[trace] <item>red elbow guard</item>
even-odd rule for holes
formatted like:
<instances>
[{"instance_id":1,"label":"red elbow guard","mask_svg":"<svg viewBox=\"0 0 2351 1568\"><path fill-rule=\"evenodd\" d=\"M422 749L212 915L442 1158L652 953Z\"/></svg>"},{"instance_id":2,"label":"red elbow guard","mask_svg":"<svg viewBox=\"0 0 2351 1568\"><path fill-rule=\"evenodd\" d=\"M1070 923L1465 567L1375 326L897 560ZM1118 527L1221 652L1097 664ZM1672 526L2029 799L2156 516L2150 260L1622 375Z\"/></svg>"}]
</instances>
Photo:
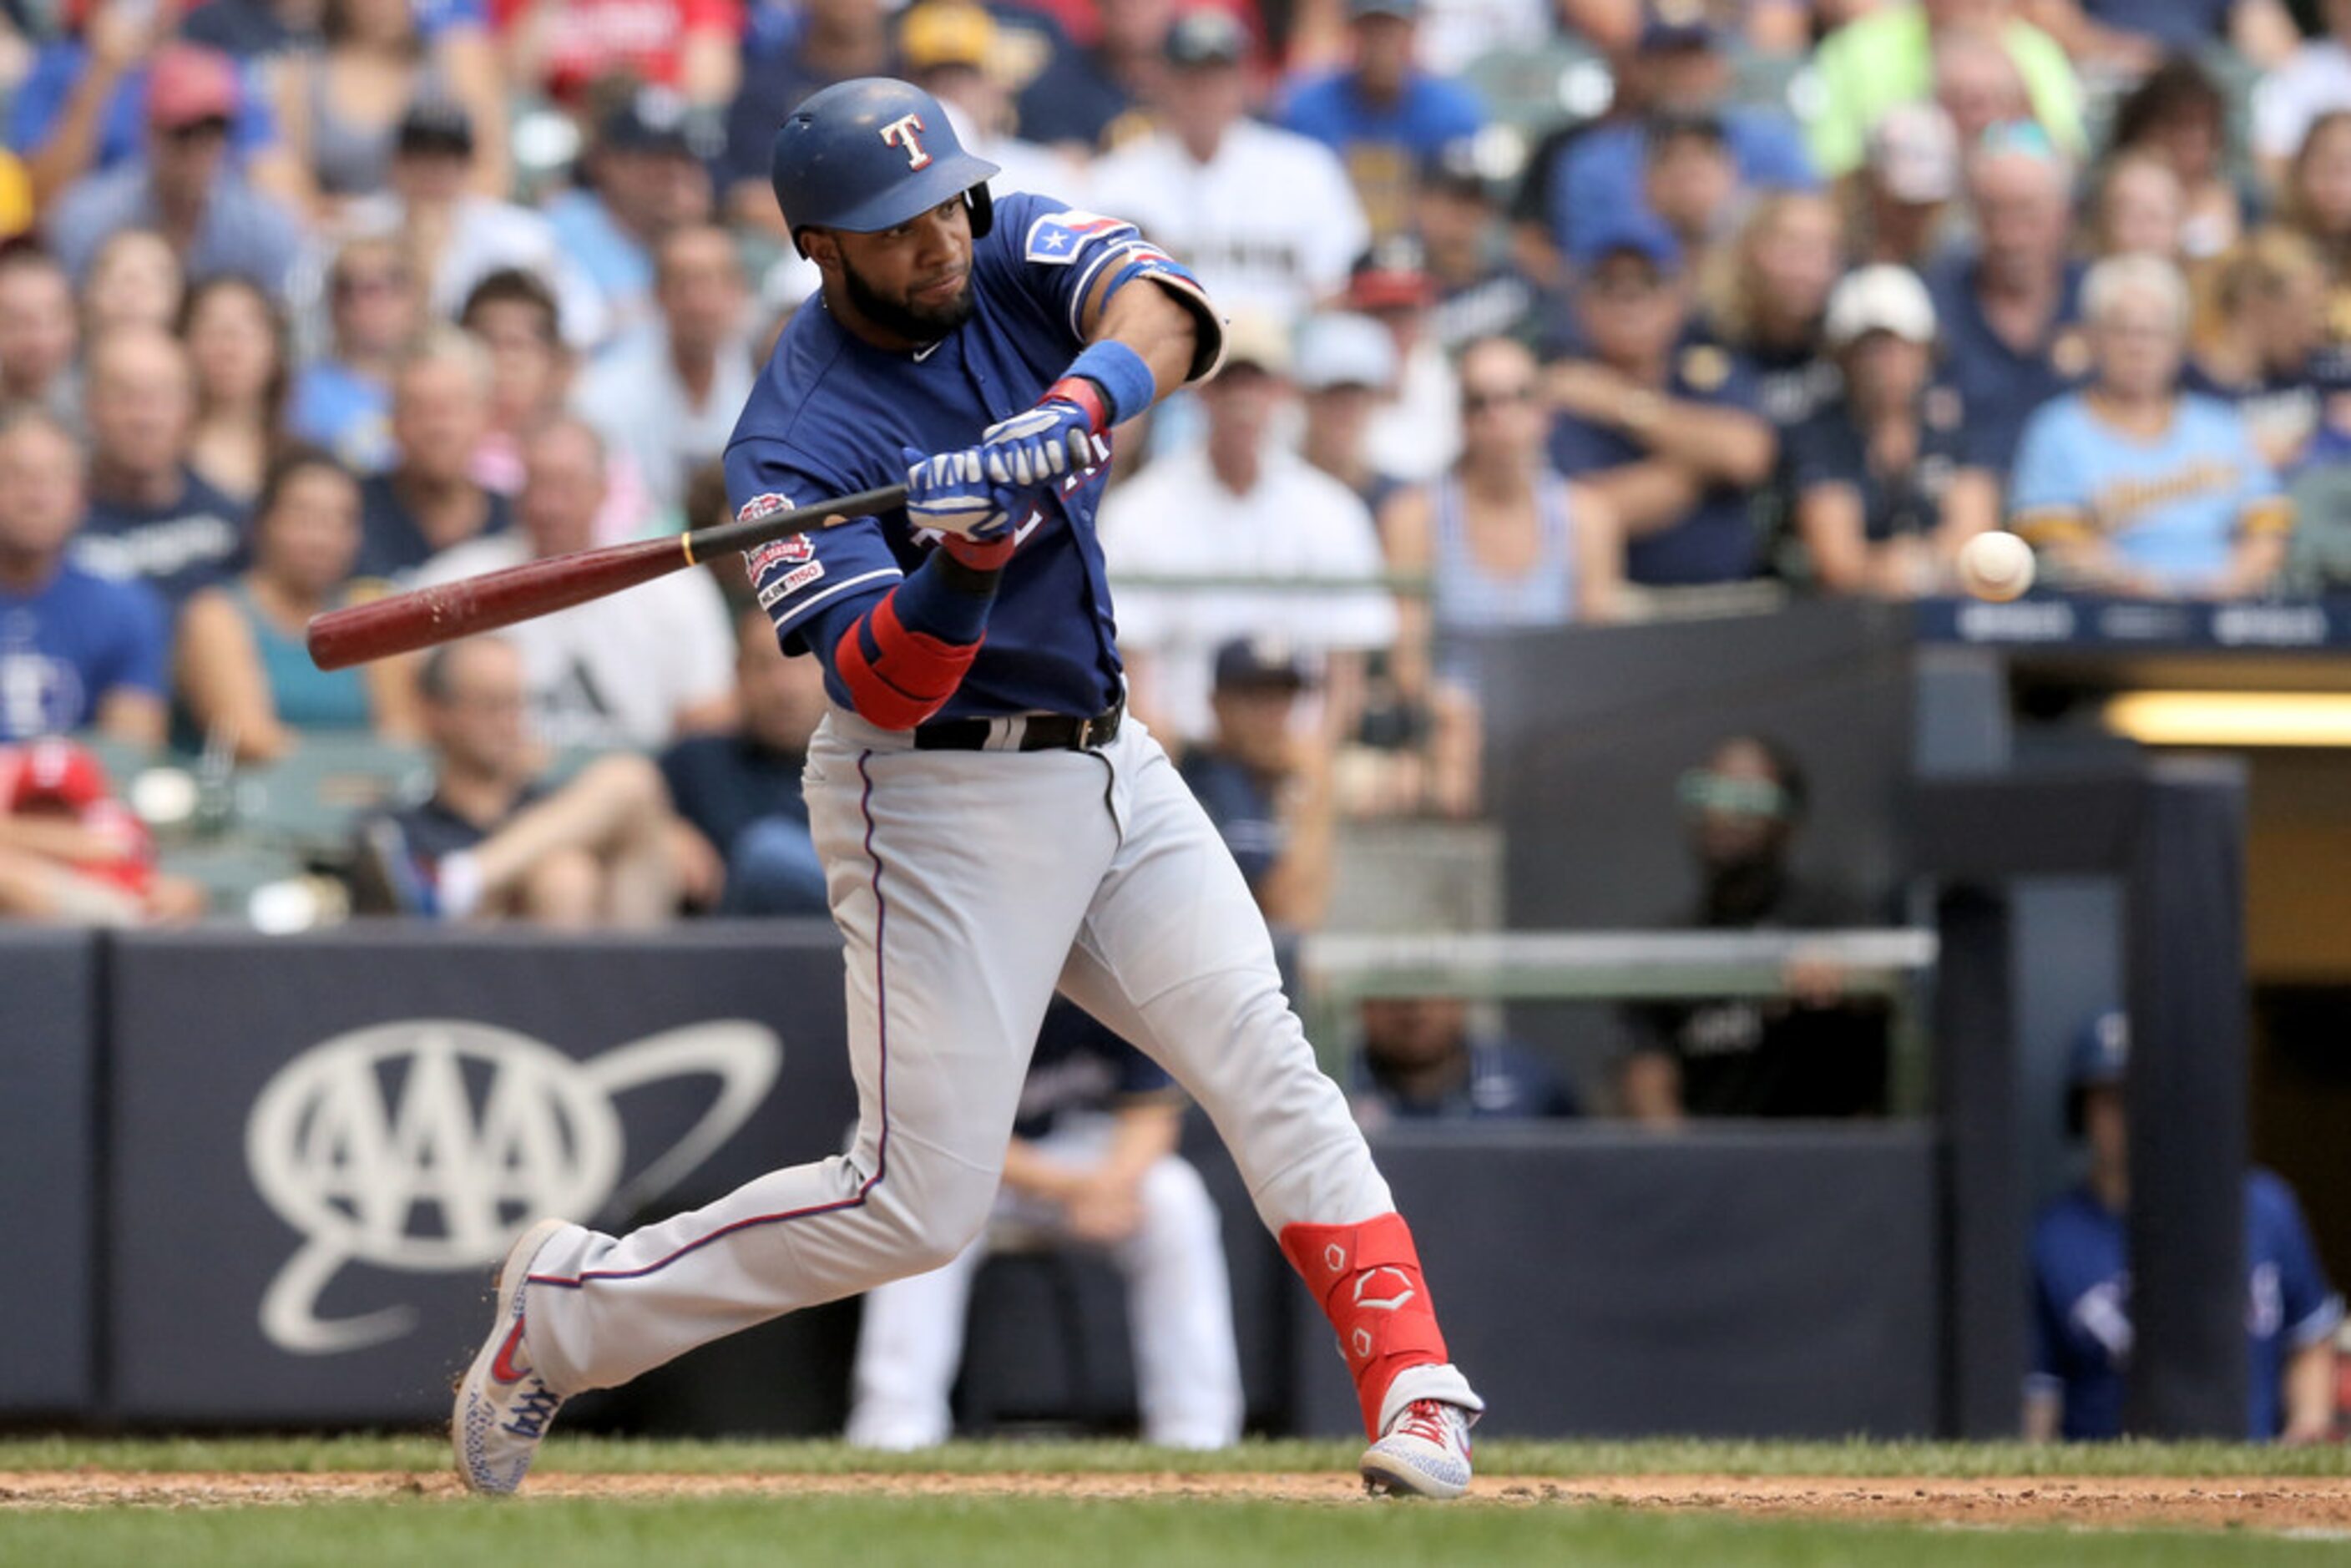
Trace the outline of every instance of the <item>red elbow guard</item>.
<instances>
[{"instance_id":1,"label":"red elbow guard","mask_svg":"<svg viewBox=\"0 0 2351 1568\"><path fill-rule=\"evenodd\" d=\"M935 714L958 686L981 643L956 644L905 629L897 618L894 589L845 631L834 648L834 666L859 715L884 729L909 730Z\"/></svg>"}]
</instances>

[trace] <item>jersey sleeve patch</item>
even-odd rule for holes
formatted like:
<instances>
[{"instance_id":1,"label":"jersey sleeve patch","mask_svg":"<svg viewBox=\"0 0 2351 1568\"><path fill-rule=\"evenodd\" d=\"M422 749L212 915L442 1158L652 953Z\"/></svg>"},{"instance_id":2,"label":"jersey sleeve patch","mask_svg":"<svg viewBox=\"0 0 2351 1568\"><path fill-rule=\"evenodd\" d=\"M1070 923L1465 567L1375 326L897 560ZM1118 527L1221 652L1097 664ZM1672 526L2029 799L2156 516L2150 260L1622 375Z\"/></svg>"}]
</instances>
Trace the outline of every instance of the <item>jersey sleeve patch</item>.
<instances>
[{"instance_id":1,"label":"jersey sleeve patch","mask_svg":"<svg viewBox=\"0 0 2351 1568\"><path fill-rule=\"evenodd\" d=\"M808 535L793 535L781 539L772 540L757 547L746 554L749 572L755 581L778 566L797 564L813 559L814 544Z\"/></svg>"},{"instance_id":2,"label":"jersey sleeve patch","mask_svg":"<svg viewBox=\"0 0 2351 1568\"><path fill-rule=\"evenodd\" d=\"M1025 242L1025 258L1031 263L1069 267L1090 242L1117 231L1133 228L1126 221L1074 209L1066 209L1040 215L1031 225Z\"/></svg>"}]
</instances>

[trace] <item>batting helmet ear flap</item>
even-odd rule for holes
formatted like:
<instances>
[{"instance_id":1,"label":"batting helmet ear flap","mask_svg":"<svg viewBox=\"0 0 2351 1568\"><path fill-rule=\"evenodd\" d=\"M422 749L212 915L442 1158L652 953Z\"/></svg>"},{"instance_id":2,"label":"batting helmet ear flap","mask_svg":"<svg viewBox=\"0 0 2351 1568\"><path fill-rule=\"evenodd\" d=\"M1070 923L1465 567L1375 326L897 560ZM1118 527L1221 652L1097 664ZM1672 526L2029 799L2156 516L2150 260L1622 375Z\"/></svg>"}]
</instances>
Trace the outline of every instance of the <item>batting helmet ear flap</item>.
<instances>
[{"instance_id":1,"label":"batting helmet ear flap","mask_svg":"<svg viewBox=\"0 0 2351 1568\"><path fill-rule=\"evenodd\" d=\"M985 238L993 227L994 208L992 193L987 183L982 183L973 186L966 193L970 213L970 231L974 239Z\"/></svg>"}]
</instances>

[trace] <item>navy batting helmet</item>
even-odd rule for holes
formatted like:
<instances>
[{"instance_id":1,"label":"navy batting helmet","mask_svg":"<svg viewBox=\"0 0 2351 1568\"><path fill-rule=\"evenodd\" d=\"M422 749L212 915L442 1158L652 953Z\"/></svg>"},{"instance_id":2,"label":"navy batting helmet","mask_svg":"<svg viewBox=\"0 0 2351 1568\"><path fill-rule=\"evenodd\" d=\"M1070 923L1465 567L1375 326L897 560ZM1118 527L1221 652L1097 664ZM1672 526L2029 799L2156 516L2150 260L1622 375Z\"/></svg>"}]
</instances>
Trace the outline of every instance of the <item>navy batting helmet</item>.
<instances>
[{"instance_id":1,"label":"navy batting helmet","mask_svg":"<svg viewBox=\"0 0 2351 1568\"><path fill-rule=\"evenodd\" d=\"M847 80L809 96L785 119L771 145L771 183L795 239L804 225L869 233L892 228L962 193L969 196L974 235L985 235L993 214L986 183L998 166L965 152L945 110L931 95L906 82L883 77Z\"/></svg>"}]
</instances>

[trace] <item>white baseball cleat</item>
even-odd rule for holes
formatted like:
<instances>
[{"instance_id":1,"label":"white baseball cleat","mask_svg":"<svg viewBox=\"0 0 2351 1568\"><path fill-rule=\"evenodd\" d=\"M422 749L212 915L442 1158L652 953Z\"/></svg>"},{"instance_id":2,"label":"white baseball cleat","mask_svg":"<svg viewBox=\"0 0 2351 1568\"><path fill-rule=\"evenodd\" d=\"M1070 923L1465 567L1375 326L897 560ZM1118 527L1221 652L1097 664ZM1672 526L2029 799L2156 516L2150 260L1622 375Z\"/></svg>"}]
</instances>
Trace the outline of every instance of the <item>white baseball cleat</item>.
<instances>
[{"instance_id":1,"label":"white baseball cleat","mask_svg":"<svg viewBox=\"0 0 2351 1568\"><path fill-rule=\"evenodd\" d=\"M1367 1490L1374 1494L1408 1495L1441 1500L1458 1498L1467 1490L1471 1478L1470 1413L1458 1406L1432 1398L1410 1402L1392 1419L1382 1435L1364 1454L1360 1469Z\"/></svg>"},{"instance_id":2,"label":"white baseball cleat","mask_svg":"<svg viewBox=\"0 0 2351 1568\"><path fill-rule=\"evenodd\" d=\"M525 1285L534 1258L569 1222L549 1218L531 1226L511 1247L498 1271L496 1316L491 1331L456 1389L451 1435L458 1478L471 1492L507 1496L518 1489L564 1396L552 1390L530 1365L526 1337Z\"/></svg>"}]
</instances>

